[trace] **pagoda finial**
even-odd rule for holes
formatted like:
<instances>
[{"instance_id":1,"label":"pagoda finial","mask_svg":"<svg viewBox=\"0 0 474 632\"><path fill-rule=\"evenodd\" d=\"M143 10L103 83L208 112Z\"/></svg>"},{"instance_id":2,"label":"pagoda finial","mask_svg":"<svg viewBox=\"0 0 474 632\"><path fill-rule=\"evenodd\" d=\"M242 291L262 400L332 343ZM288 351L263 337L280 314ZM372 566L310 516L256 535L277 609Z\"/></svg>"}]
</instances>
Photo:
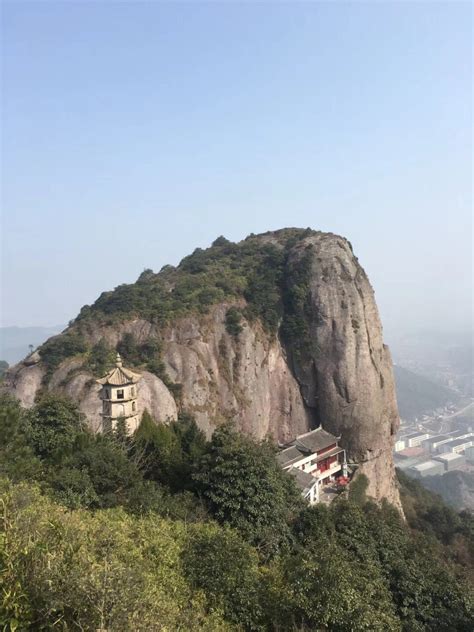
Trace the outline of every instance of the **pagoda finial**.
<instances>
[{"instance_id":1,"label":"pagoda finial","mask_svg":"<svg viewBox=\"0 0 474 632\"><path fill-rule=\"evenodd\" d=\"M122 367L122 359L119 353L117 353L116 360L116 366L118 367Z\"/></svg>"}]
</instances>

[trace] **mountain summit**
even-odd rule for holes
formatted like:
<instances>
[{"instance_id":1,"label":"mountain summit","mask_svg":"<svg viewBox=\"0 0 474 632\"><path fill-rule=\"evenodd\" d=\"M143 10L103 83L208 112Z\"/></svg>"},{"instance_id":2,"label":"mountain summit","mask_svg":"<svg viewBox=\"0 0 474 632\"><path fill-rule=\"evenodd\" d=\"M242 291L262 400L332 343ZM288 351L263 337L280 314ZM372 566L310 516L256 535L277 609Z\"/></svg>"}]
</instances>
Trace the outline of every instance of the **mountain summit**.
<instances>
[{"instance_id":1,"label":"mountain summit","mask_svg":"<svg viewBox=\"0 0 474 632\"><path fill-rule=\"evenodd\" d=\"M398 504L391 449L399 422L390 354L382 339L382 329L371 285L347 240L334 234L302 229L289 228L248 237L238 244L219 237L208 250L197 249L176 267L166 266L158 273L146 269L134 284L123 285L102 294L92 306L85 306L66 331L41 345L38 358L22 362L9 371L4 385L29 407L41 389L65 393L78 403L93 429L100 429L101 407L96 379L110 370L118 350L129 367L141 373L138 400L140 410L148 409L160 422L176 418L178 409L194 415L199 426L208 434L225 421L232 420L240 430L260 438L268 435L283 443L318 425L340 437L351 463L357 463L370 480L368 493L378 499L386 498Z\"/></svg>"}]
</instances>

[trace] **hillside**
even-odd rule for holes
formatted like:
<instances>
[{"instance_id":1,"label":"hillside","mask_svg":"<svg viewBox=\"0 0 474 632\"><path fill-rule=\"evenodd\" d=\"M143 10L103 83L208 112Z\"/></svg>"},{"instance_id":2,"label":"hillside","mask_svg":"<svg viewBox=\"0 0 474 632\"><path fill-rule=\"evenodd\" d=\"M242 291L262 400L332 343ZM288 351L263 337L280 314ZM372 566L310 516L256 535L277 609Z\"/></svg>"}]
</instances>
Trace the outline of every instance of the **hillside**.
<instances>
[{"instance_id":1,"label":"hillside","mask_svg":"<svg viewBox=\"0 0 474 632\"><path fill-rule=\"evenodd\" d=\"M410 420L423 414L432 412L439 407L443 407L449 403L455 403L460 400L460 396L454 391L444 386L433 382L425 377L398 365L394 365L394 374L396 386L398 409L402 419Z\"/></svg>"},{"instance_id":2,"label":"hillside","mask_svg":"<svg viewBox=\"0 0 474 632\"><path fill-rule=\"evenodd\" d=\"M146 269L134 284L118 286L113 292L104 292L92 306L85 306L66 332L45 342L38 355L8 371L5 385L26 407L33 404L37 393L47 391L66 394L79 404L93 429L99 428L101 403L94 378L104 374L118 349L127 365L142 373L139 389L139 407L148 409L159 422L176 418L179 410L193 415L207 436L226 420L233 421L240 430L259 438L269 435L282 442L318 425L339 436L352 461L357 462L370 479L370 494L398 502L391 451L398 420L390 354L382 339L382 331L372 288L347 239L332 234L300 229L287 229L251 236L236 245L221 237L207 250L198 249L175 268L167 265L158 274Z\"/></svg>"},{"instance_id":3,"label":"hillside","mask_svg":"<svg viewBox=\"0 0 474 632\"><path fill-rule=\"evenodd\" d=\"M432 491L440 495L446 503L458 510L467 509L474 513L474 472L453 471L447 472L441 476L435 476L425 477L422 481L423 486Z\"/></svg>"}]
</instances>

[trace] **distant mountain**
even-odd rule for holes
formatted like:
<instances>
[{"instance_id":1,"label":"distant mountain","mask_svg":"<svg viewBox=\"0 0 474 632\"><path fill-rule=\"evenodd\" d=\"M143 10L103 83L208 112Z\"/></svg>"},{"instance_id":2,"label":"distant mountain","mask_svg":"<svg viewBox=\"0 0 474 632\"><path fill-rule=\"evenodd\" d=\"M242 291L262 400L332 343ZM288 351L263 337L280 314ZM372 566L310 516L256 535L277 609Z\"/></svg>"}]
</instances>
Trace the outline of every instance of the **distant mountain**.
<instances>
[{"instance_id":1,"label":"distant mountain","mask_svg":"<svg viewBox=\"0 0 474 632\"><path fill-rule=\"evenodd\" d=\"M444 386L433 382L425 377L413 372L398 365L394 365L394 373L396 385L398 407L401 418L408 420L433 411L437 408L444 406L448 403L455 403L459 401L460 397L458 393Z\"/></svg>"},{"instance_id":2,"label":"distant mountain","mask_svg":"<svg viewBox=\"0 0 474 632\"><path fill-rule=\"evenodd\" d=\"M391 349L393 358L395 363L425 377L429 380L457 390L465 396L474 397L474 331L464 331L440 332L421 331L409 333L388 335L387 340Z\"/></svg>"},{"instance_id":3,"label":"distant mountain","mask_svg":"<svg viewBox=\"0 0 474 632\"><path fill-rule=\"evenodd\" d=\"M474 473L456 470L440 476L432 476L424 478L419 482L428 489L441 495L445 502L458 510L467 509L473 512L474 508Z\"/></svg>"},{"instance_id":4,"label":"distant mountain","mask_svg":"<svg viewBox=\"0 0 474 632\"><path fill-rule=\"evenodd\" d=\"M48 327L0 327L0 360L6 361L10 364L14 364L29 354L29 345L33 345L33 347L37 347L50 337L61 332L65 328L65 324Z\"/></svg>"}]
</instances>

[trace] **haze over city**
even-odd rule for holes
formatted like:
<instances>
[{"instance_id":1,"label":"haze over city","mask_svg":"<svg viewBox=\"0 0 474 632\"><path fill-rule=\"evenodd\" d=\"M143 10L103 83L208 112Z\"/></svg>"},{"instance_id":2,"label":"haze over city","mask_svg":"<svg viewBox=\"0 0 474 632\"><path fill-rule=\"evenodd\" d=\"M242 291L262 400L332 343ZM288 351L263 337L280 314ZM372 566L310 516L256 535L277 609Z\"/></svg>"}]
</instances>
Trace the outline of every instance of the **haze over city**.
<instances>
[{"instance_id":1,"label":"haze over city","mask_svg":"<svg viewBox=\"0 0 474 632\"><path fill-rule=\"evenodd\" d=\"M3 8L3 117L3 171L2 324L24 326L66 323L85 305L120 283L133 282L144 268L174 264L197 247L206 247L220 234L232 240L284 226L298 226L339 233L350 239L373 284L385 328L469 329L472 320L471 179L472 127L470 3L273 4L267 4L55 3L5 2Z\"/></svg>"}]
</instances>

